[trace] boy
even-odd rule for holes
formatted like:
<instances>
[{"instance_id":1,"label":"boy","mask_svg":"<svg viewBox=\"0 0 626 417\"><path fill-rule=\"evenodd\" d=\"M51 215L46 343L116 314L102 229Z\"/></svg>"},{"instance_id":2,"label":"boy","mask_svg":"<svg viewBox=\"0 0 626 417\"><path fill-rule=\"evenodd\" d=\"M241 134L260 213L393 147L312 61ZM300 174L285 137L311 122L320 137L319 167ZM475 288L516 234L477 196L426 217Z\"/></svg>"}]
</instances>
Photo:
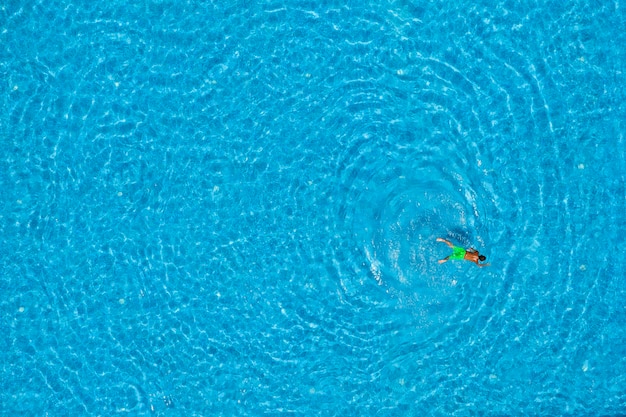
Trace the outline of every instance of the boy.
<instances>
[{"instance_id":1,"label":"boy","mask_svg":"<svg viewBox=\"0 0 626 417\"><path fill-rule=\"evenodd\" d=\"M479 267L483 267L491 265L489 263L485 264L480 264L479 261L485 261L486 257L482 255L476 250L472 248L465 250L464 248L455 246L449 241L441 238L437 238L437 242L442 242L447 244L454 251L451 255L445 258L438 261L441 264L446 262L449 260L467 260L476 263Z\"/></svg>"}]
</instances>

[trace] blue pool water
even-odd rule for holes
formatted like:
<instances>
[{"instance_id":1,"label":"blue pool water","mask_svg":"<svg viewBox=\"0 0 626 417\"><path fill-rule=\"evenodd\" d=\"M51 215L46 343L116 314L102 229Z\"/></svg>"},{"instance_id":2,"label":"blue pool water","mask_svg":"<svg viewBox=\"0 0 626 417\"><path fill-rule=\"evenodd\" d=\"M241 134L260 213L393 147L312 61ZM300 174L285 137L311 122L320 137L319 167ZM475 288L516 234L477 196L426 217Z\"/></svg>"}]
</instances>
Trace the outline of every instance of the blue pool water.
<instances>
[{"instance_id":1,"label":"blue pool water","mask_svg":"<svg viewBox=\"0 0 626 417\"><path fill-rule=\"evenodd\" d=\"M205 1L85 2L21 0L0 5L0 189L1 274L0 411L2 415L360 416L519 415L626 415L626 262L622 253L626 228L626 5L619 1L522 2L504 1L385 1L215 2ZM492 266L480 269L468 262L436 263L451 252L437 237L483 252Z\"/></svg>"}]
</instances>

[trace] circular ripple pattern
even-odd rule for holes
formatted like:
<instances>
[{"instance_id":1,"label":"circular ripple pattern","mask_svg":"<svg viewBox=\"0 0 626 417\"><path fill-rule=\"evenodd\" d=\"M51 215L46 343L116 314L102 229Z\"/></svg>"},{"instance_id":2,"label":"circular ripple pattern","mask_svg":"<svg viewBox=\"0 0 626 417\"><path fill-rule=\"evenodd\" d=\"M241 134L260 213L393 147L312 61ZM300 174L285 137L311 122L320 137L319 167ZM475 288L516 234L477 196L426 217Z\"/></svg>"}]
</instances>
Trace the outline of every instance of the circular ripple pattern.
<instances>
[{"instance_id":1,"label":"circular ripple pattern","mask_svg":"<svg viewBox=\"0 0 626 417\"><path fill-rule=\"evenodd\" d=\"M554 353L543 359L544 366L561 370L534 388L554 393L571 363L584 374L597 353L581 347L591 335L587 329L576 335L566 328L574 321L595 320L608 338L606 316L590 314L616 284L609 271L592 268L580 253L596 247L602 225L583 226L597 216L599 196L607 201L607 212L601 224L608 228L612 220L623 225L624 185L611 178L611 172L624 179L624 164L607 153L614 143L624 143L617 124L605 120L613 111L615 95L608 91L599 104L592 95L580 95L576 80L595 86L604 75L587 62L600 56L585 54L585 33L594 23L574 9L553 11L563 17L563 24L578 33L561 52L553 37L534 50L524 40L529 29L521 15L499 7L495 10L475 8L463 14L458 9L434 17L431 10L412 10L420 25L398 25L405 53L399 61L390 59L372 87L343 90L343 100L359 126L345 133L338 172L344 197L340 210L369 275L403 308L409 308L415 316L407 332L414 342L393 349L399 364L407 364L400 358L425 340L457 348L453 356L461 363L473 363L486 384L498 384L500 393L530 378L539 368L519 358L539 358L548 347ZM493 266L487 270L469 269L471 265L437 265L436 260L445 255L447 248L439 249L434 239L440 235L466 246L474 246L488 255ZM464 389L466 382L453 379L442 384L452 390ZM534 36L557 32L561 41L568 37L551 22L551 28ZM432 357L446 362L449 349L432 351ZM439 24L443 16L449 36L441 38ZM529 388L516 396L516 400L532 395ZM518 365L521 373L514 377L509 370ZM596 130L598 123L606 132L605 138ZM531 12L532 19L541 20L546 17ZM591 177L599 180L602 186L593 186ZM607 9L596 12L606 18ZM414 372L424 372L426 365Z\"/></svg>"}]
</instances>

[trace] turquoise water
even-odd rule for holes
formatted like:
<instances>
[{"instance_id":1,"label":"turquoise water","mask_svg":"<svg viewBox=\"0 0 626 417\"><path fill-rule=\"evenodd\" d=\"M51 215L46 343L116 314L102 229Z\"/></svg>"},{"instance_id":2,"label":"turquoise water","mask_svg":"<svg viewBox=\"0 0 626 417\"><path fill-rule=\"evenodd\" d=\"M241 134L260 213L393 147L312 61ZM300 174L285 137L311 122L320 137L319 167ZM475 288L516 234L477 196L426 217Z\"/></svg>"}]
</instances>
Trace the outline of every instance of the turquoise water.
<instances>
[{"instance_id":1,"label":"turquoise water","mask_svg":"<svg viewBox=\"0 0 626 417\"><path fill-rule=\"evenodd\" d=\"M0 82L1 276L0 410L2 415L115 415L256 416L622 415L626 413L626 263L621 255L626 227L626 165L625 114L626 12L620 1L518 2L459 1L303 2L139 2L38 2L23 0L0 5ZM481 269L467 262L436 263L451 252L437 237L484 252L492 266Z\"/></svg>"}]
</instances>

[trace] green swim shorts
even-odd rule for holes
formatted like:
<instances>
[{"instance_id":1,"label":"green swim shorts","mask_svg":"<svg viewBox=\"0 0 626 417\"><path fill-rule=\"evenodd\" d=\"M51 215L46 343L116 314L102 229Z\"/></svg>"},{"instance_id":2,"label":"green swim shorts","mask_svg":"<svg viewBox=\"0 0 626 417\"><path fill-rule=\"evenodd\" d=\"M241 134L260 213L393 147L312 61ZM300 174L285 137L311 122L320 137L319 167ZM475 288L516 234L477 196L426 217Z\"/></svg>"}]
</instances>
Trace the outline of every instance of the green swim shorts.
<instances>
[{"instance_id":1,"label":"green swim shorts","mask_svg":"<svg viewBox=\"0 0 626 417\"><path fill-rule=\"evenodd\" d=\"M455 246L451 249L453 249L453 253L449 256L448 260L463 260L467 251L464 248Z\"/></svg>"}]
</instances>

